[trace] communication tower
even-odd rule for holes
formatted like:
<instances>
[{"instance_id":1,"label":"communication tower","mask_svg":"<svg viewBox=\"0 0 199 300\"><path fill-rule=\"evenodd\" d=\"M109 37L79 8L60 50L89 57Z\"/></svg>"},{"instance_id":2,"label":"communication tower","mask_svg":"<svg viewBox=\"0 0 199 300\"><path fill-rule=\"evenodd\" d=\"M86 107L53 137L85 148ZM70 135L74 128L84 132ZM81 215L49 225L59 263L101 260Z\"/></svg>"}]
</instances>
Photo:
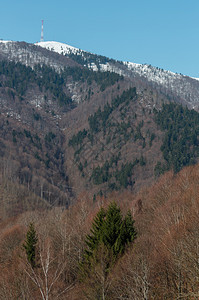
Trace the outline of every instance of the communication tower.
<instances>
[{"instance_id":1,"label":"communication tower","mask_svg":"<svg viewBox=\"0 0 199 300\"><path fill-rule=\"evenodd\" d=\"M42 20L41 33L41 40L39 41L43 42L44 41L43 30L43 20Z\"/></svg>"}]
</instances>

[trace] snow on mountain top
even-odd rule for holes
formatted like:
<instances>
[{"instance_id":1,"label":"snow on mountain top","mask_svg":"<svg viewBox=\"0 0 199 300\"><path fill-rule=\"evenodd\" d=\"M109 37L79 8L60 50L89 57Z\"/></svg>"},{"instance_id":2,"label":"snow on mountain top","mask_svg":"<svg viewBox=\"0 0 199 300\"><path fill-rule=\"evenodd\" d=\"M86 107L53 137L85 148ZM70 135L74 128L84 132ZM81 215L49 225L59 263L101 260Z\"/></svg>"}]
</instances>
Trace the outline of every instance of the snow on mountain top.
<instances>
[{"instance_id":1,"label":"snow on mountain top","mask_svg":"<svg viewBox=\"0 0 199 300\"><path fill-rule=\"evenodd\" d=\"M128 68L129 69L139 69L141 68L143 72L147 72L145 73L149 72L150 69L150 73L153 69L153 71L158 69L158 70L162 72L166 72L168 74L173 75L175 76L180 74L177 74L173 72L165 70L158 68L155 67L147 64L141 64L129 62L123 62Z\"/></svg>"},{"instance_id":2,"label":"snow on mountain top","mask_svg":"<svg viewBox=\"0 0 199 300\"><path fill-rule=\"evenodd\" d=\"M176 80L183 80L181 79L185 77L184 76L180 74L174 73L170 71L165 70L146 64L139 64L128 62L124 62L124 65L126 65L128 69L129 70L138 74L143 77L147 78L147 80L161 84L165 85L166 82L170 82L170 84Z\"/></svg>"},{"instance_id":3,"label":"snow on mountain top","mask_svg":"<svg viewBox=\"0 0 199 300\"><path fill-rule=\"evenodd\" d=\"M122 62L129 68L131 68L136 67L134 68L142 66L141 64L129 62Z\"/></svg>"},{"instance_id":4,"label":"snow on mountain top","mask_svg":"<svg viewBox=\"0 0 199 300\"><path fill-rule=\"evenodd\" d=\"M194 79L199 81L199 78L197 78L191 77Z\"/></svg>"},{"instance_id":5,"label":"snow on mountain top","mask_svg":"<svg viewBox=\"0 0 199 300\"><path fill-rule=\"evenodd\" d=\"M156 82L159 84L164 84L166 80L167 81L172 81L176 79L181 79L182 75L176 74L170 71L166 71L162 69L157 68L150 65L145 64L141 64L130 62L123 62L123 63L127 68L128 70L138 74L139 75L146 78L150 81ZM71 53L80 55L84 56L85 51L82 50L71 46L66 44L53 41L48 41L44 42L41 42L34 44L42 47L60 54L69 54ZM121 75L128 76L125 70L123 70L119 67L113 64L108 62L100 64L98 66L93 62L88 65L87 66L95 71L99 70L102 71L108 71L117 73Z\"/></svg>"},{"instance_id":6,"label":"snow on mountain top","mask_svg":"<svg viewBox=\"0 0 199 300\"><path fill-rule=\"evenodd\" d=\"M76 48L67 44L53 41L47 41L43 42L39 42L34 44L37 45L60 54L69 54L71 53L81 55L86 51ZM156 72L156 68L146 64L141 64L130 62L123 62L129 70L134 71L139 74L142 75L146 76L152 73ZM104 64L100 64L100 69L103 71L112 71L117 73L117 70L113 69L114 68L107 63ZM180 76L172 72L159 69L159 71L160 71L164 73L166 72L166 74L172 76L176 77ZM90 65L90 68L94 70L98 70L97 66L94 63ZM120 72L121 74L121 69Z\"/></svg>"},{"instance_id":7,"label":"snow on mountain top","mask_svg":"<svg viewBox=\"0 0 199 300\"><path fill-rule=\"evenodd\" d=\"M12 42L11 40L5 41L7 40L0 40L0 43L6 43L4 44Z\"/></svg>"},{"instance_id":8,"label":"snow on mountain top","mask_svg":"<svg viewBox=\"0 0 199 300\"><path fill-rule=\"evenodd\" d=\"M75 54L80 52L83 51L79 49L72 46L68 45L67 44L53 41L48 41L44 42L41 42L35 43L35 45L40 46L49 50L56 52L60 54L70 54L71 52Z\"/></svg>"}]
</instances>

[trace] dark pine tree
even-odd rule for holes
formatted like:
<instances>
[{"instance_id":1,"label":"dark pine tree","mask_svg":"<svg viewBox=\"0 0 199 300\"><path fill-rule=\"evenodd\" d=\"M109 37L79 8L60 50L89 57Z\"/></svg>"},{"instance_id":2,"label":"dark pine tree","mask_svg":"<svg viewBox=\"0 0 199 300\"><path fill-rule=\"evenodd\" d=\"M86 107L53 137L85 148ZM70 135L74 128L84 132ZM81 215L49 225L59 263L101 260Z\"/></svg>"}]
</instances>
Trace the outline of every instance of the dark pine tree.
<instances>
[{"instance_id":1,"label":"dark pine tree","mask_svg":"<svg viewBox=\"0 0 199 300\"><path fill-rule=\"evenodd\" d=\"M85 241L87 248L85 249L83 261L80 265L80 270L84 278L87 277L90 272L95 269L96 265L100 261L104 260L106 272L109 272L110 268L114 265L118 258L124 253L126 246L133 242L136 237L136 231L134 227L134 221L132 218L130 211L127 214L123 220L120 209L115 202L111 203L106 212L102 207L94 219L92 225L90 232L86 237ZM105 253L103 258L102 259L103 253Z\"/></svg>"},{"instance_id":2,"label":"dark pine tree","mask_svg":"<svg viewBox=\"0 0 199 300\"><path fill-rule=\"evenodd\" d=\"M113 255L117 257L120 251L120 249L117 249L116 245L119 244L118 239L120 239L122 226L123 220L122 222L122 217L120 209L116 204L115 202L114 202L110 204L107 211L106 217L103 228L103 242L106 247L111 251Z\"/></svg>"},{"instance_id":3,"label":"dark pine tree","mask_svg":"<svg viewBox=\"0 0 199 300\"><path fill-rule=\"evenodd\" d=\"M134 221L130 212L129 210L122 223L122 226L120 230L120 235L117 240L115 244L115 252L119 254L120 254L124 253L125 249L126 246L133 242L136 237L137 234L135 229L134 226Z\"/></svg>"},{"instance_id":4,"label":"dark pine tree","mask_svg":"<svg viewBox=\"0 0 199 300\"><path fill-rule=\"evenodd\" d=\"M26 239L23 245L24 248L26 252L27 259L33 269L34 268L36 267L36 247L38 239L36 231L33 223L30 223L29 226L29 228L26 235Z\"/></svg>"},{"instance_id":5,"label":"dark pine tree","mask_svg":"<svg viewBox=\"0 0 199 300\"><path fill-rule=\"evenodd\" d=\"M93 251L97 248L99 244L102 239L102 229L104 222L104 221L106 214L105 210L102 207L99 212L97 214L93 221L92 227L90 231L91 232L90 234L86 236L86 244L88 247L85 251L85 255L88 257L92 255Z\"/></svg>"}]
</instances>

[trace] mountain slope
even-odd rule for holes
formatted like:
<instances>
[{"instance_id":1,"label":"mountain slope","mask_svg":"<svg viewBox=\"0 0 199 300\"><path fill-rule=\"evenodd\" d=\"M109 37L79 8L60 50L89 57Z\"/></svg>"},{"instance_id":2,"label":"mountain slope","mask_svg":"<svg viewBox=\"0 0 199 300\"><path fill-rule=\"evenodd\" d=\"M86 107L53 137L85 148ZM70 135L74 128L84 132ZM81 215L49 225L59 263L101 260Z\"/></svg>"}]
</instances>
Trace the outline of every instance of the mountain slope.
<instances>
[{"instance_id":1,"label":"mountain slope","mask_svg":"<svg viewBox=\"0 0 199 300\"><path fill-rule=\"evenodd\" d=\"M35 46L35 45L23 42L6 41L0 41L0 59L6 59L17 62L21 62L27 66L33 67L36 64L45 64L56 69L57 70L64 68L64 66L76 66L79 65L72 60L66 57L58 55L58 54L52 51L47 51L46 49L39 47Z\"/></svg>"},{"instance_id":2,"label":"mountain slope","mask_svg":"<svg viewBox=\"0 0 199 300\"><path fill-rule=\"evenodd\" d=\"M120 75L122 75L130 79L138 89L142 90L144 85L147 88L155 89L174 100L182 103L191 108L198 110L199 88L199 81L193 78L154 67L150 65L144 65L127 62L121 62L102 56L90 53L63 43L53 42L41 42L34 45L21 42L0 41L0 57L1 59L5 58L10 60L19 61L26 65L33 67L36 63L46 64L58 70L62 69L69 66L74 67L79 67L81 65L90 69L104 71L114 72ZM78 94L76 98L82 98Z\"/></svg>"},{"instance_id":3,"label":"mountain slope","mask_svg":"<svg viewBox=\"0 0 199 300\"><path fill-rule=\"evenodd\" d=\"M68 179L70 176L64 163L68 154L64 151L63 146L65 142L65 135L63 131L66 120L70 120L67 115L78 105L78 100L74 96L71 85L75 85L81 96L82 101L88 101L91 96L91 86L101 99L108 87L123 81L122 77L116 74L111 73L101 74L101 73L79 67L69 59L63 57L65 65L61 65L61 69L55 69L43 63L38 63L43 62L45 57L40 50L36 51L39 47L34 47L32 53L32 47L28 45L26 54L34 53L29 67L25 65L25 61L21 54L24 50L24 44L14 44L14 50L17 46L17 53L12 53L12 51L6 56L5 48L2 55L4 59L0 60L0 119L1 129L0 140L1 146L0 169L0 173L3 179L21 185L36 196L41 198L41 204L43 199L52 205L62 205L67 206L70 201L74 198L74 193ZM59 54L51 55L51 52L44 49L45 56L48 52L47 61L51 62L53 57L54 64L58 65L61 60Z\"/></svg>"},{"instance_id":4,"label":"mountain slope","mask_svg":"<svg viewBox=\"0 0 199 300\"><path fill-rule=\"evenodd\" d=\"M186 132L178 131L181 127L181 123L174 123L172 118L169 129L162 127L162 119L168 119L168 115L163 116L157 121L160 112L164 110L164 105L174 102L192 107L195 102L195 110L198 104L196 100L199 89L199 82L191 78L149 66L130 63L125 63L87 52L64 44L53 42L45 42L34 45L16 42L2 42L0 44L0 101L2 130L0 140L2 144L1 166L1 172L7 176L16 183L21 184L52 205L59 204L67 205L82 192L89 191L91 198L102 194L107 195L110 191L128 189L133 192L153 182L159 174L171 168L179 170L185 165L197 162L198 128L188 120L190 115L181 108L177 109L173 107L179 120L185 118L193 132L187 127ZM180 165L175 165L176 161L169 158L176 154L180 159ZM9 172L4 172L4 161L9 161ZM187 132L191 138L191 143L187 143L183 140ZM176 148L179 135L184 137L179 141L180 147ZM172 141L173 148L166 143ZM175 128L175 135L171 132Z\"/></svg>"},{"instance_id":5,"label":"mountain slope","mask_svg":"<svg viewBox=\"0 0 199 300\"><path fill-rule=\"evenodd\" d=\"M158 129L153 119L152 107L147 105L153 98L146 92L141 96L137 94L135 88L124 91L121 95L114 98L102 108L100 108L93 114L88 117L86 127L77 132L68 139L68 145L65 144L66 152L70 153L66 162L67 166L72 170L76 170L76 178L78 173L79 179L72 182L72 185L77 188L76 182L80 188L82 183L82 189L86 188L94 194L102 194L115 190L119 190L127 188L131 190L137 190L144 184L149 184L154 178L154 168L158 161L162 159L160 148L161 144L162 134ZM73 149L72 153L70 149Z\"/></svg>"},{"instance_id":6,"label":"mountain slope","mask_svg":"<svg viewBox=\"0 0 199 300\"><path fill-rule=\"evenodd\" d=\"M52 42L42 42L37 44L40 46L46 48L59 53L76 60L77 62L82 64L94 70L107 71L114 72L124 76L128 77L137 82L142 82L141 85L145 84L149 87L159 90L166 95L187 105L191 108L198 110L199 108L199 83L197 79L182 75L183 74L178 74L145 64L144 65L130 62L121 62L110 59L103 56L97 55L72 47L62 43Z\"/></svg>"},{"instance_id":7,"label":"mountain slope","mask_svg":"<svg viewBox=\"0 0 199 300\"><path fill-rule=\"evenodd\" d=\"M199 131L198 127L199 117L199 113L174 103L169 103L168 99L159 99L159 103L155 103L153 94L148 91L144 91L141 96L137 93L135 88L131 88L122 93L111 101L106 103L103 108L101 107L93 114L89 116L84 128L83 127L73 135L67 138L69 144L65 146L67 153L70 153L66 162L69 169L76 170L76 177L79 172L80 177L77 181L73 181L72 185L75 186L77 182L79 190L82 182L83 190L87 187L89 191L95 194L106 194L113 190L120 190L129 189L133 191L139 190L143 185L149 185L154 181L156 177L168 170L173 169L176 174L185 166L194 164L198 162L199 154L198 148L199 140ZM69 148L73 149L72 157Z\"/></svg>"}]
</instances>

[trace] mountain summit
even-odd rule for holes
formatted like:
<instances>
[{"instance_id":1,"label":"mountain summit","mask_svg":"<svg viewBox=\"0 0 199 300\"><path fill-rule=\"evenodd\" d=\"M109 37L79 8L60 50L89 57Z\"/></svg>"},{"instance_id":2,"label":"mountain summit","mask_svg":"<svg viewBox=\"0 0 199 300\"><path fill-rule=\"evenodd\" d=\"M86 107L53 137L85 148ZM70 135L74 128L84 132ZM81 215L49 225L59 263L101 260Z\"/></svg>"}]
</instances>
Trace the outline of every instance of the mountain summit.
<instances>
[{"instance_id":1,"label":"mountain summit","mask_svg":"<svg viewBox=\"0 0 199 300\"><path fill-rule=\"evenodd\" d=\"M79 49L72 46L68 45L67 44L53 41L45 41L41 42L35 43L36 46L39 46L58 53L64 55L72 53L75 54L83 51Z\"/></svg>"}]
</instances>

